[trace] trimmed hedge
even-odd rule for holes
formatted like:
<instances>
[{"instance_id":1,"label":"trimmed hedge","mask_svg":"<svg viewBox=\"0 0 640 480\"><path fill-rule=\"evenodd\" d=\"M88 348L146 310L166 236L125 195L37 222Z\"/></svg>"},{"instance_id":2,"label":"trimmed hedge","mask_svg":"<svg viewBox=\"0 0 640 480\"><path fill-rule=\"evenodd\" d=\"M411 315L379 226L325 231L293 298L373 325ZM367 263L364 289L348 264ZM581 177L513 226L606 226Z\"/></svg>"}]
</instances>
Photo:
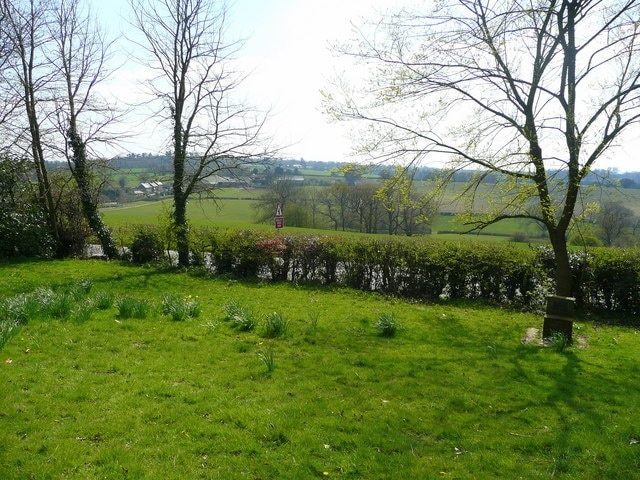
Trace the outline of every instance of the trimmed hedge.
<instances>
[{"instance_id":1,"label":"trimmed hedge","mask_svg":"<svg viewBox=\"0 0 640 480\"><path fill-rule=\"evenodd\" d=\"M286 235L250 230L200 229L193 232L194 262L205 266L215 273L244 278L261 278L276 281L307 282L344 286L367 291L374 291L425 301L445 299L482 300L496 304L534 310L544 308L546 296L553 291L554 255L549 247L526 247L512 243L493 244L480 242L435 241L424 237L397 237L391 238L327 235ZM640 249L595 248L571 255L577 307L582 311L640 314Z\"/></svg>"}]
</instances>

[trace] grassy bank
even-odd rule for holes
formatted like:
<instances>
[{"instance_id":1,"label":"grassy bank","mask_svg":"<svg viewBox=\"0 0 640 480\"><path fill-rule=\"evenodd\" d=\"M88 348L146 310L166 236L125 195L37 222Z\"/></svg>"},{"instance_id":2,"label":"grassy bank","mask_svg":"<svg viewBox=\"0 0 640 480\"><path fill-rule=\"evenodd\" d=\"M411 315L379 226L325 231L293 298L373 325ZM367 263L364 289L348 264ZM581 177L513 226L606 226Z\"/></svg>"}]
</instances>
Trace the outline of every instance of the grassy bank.
<instances>
[{"instance_id":1,"label":"grassy bank","mask_svg":"<svg viewBox=\"0 0 640 480\"><path fill-rule=\"evenodd\" d=\"M521 342L528 328L542 326L539 316L476 306L414 304L348 290L237 282L94 261L52 261L2 265L0 279L4 302L22 300L30 306L27 323L17 329L0 352L0 479L45 478L224 478L228 479L397 478L637 478L640 465L640 385L640 334L634 330L576 322L579 344L566 349ZM175 322L168 307L168 300L197 307L191 316ZM254 319L255 328L245 329L228 314L233 303ZM400 327L393 337L382 336L376 325L382 316L395 318ZM144 303L140 318L126 318L125 301ZM275 311L284 325L281 337L267 334ZM68 297L67 309L51 310L52 299Z\"/></svg>"}]
</instances>

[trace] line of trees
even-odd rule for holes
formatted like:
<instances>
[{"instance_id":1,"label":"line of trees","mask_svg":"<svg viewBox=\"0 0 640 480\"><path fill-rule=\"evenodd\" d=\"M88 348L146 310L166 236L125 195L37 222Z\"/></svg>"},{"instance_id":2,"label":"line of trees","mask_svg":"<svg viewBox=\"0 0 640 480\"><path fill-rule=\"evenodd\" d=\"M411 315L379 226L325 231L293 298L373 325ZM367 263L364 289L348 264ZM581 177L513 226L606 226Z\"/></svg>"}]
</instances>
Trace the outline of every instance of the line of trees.
<instances>
[{"instance_id":1,"label":"line of trees","mask_svg":"<svg viewBox=\"0 0 640 480\"><path fill-rule=\"evenodd\" d=\"M85 223L99 239L106 255L113 257L118 255L110 231L104 224L97 210L100 179L89 157L95 144L115 139L110 128L119 116L114 109L95 92L108 75L107 62L111 46L88 12L82 9L80 0L39 0L21 1L3 0L0 4L0 33L3 40L0 65L0 91L4 108L0 124L3 142L1 152L5 161L29 160L25 179L35 178L37 189L35 204L48 228L55 255L62 256L75 252L74 244L81 234L77 226L77 216L64 207L74 203L80 206ZM51 174L46 165L47 161L54 158L66 160L71 175L67 179Z\"/></svg>"},{"instance_id":2,"label":"line of trees","mask_svg":"<svg viewBox=\"0 0 640 480\"><path fill-rule=\"evenodd\" d=\"M287 225L297 227L320 228L331 228L337 231L356 231L366 233L385 233L391 235L410 235L430 233L432 221L438 212L437 196L431 191L422 194L417 190L414 182L416 170L398 167L393 175L387 177L382 182L362 181L357 182L345 174L346 183L339 182L327 187L305 187L286 177L274 179L254 205L259 222L271 222L276 208L279 204L285 213Z\"/></svg>"},{"instance_id":3,"label":"line of trees","mask_svg":"<svg viewBox=\"0 0 640 480\"><path fill-rule=\"evenodd\" d=\"M61 256L80 252L72 245L88 235L80 228L70 229L69 224L79 222L97 237L106 256L113 259L119 255L110 231L98 212L99 194L103 183L96 151L99 145L114 145L126 139L124 121L128 110L119 110L101 94L101 87L115 72L110 60L117 44L104 34L96 18L82 0L0 0L0 153L3 164L24 160L21 175L9 177L17 182L32 181L36 188L30 200L44 222L54 255ZM244 77L232 68L233 58L241 44L226 38L227 6L215 0L131 0L140 63L151 73L144 103L155 108L151 119L166 131L167 143L171 145L173 186L173 226L177 240L180 265L189 265L189 226L186 211L187 200L203 178L223 170L226 175L269 157L270 151L260 133L267 116L244 105L235 94ZM51 173L46 166L51 160L65 160L69 170L66 176ZM64 204L80 205L81 216L70 219ZM10 201L0 204L0 210L10 212Z\"/></svg>"}]
</instances>

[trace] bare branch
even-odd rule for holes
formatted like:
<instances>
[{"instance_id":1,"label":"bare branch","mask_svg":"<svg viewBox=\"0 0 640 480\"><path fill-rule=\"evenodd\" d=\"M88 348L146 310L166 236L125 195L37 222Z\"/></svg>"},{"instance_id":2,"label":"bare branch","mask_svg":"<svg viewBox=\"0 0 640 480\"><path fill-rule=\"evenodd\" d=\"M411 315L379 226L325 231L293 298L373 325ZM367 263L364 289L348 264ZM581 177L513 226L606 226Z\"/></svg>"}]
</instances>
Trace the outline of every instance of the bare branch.
<instances>
[{"instance_id":1,"label":"bare branch","mask_svg":"<svg viewBox=\"0 0 640 480\"><path fill-rule=\"evenodd\" d=\"M173 172L174 222L178 237L179 263L186 266L189 261L186 209L186 200L197 188L204 178L217 172L228 172L272 155L261 137L266 116L246 106L237 97L237 90L244 77L233 70L233 58L243 42L227 41L226 35L227 5L213 0L132 0L134 15L133 23L144 39L138 44L146 54L145 64L156 73L148 83L149 92L160 102L160 119L171 126L171 141L173 145Z\"/></svg>"},{"instance_id":2,"label":"bare branch","mask_svg":"<svg viewBox=\"0 0 640 480\"><path fill-rule=\"evenodd\" d=\"M337 119L358 120L370 126L371 140L360 149L382 160L428 161L434 159L497 174L523 191L506 198L492 216L477 221L475 229L508 218L532 218L545 224L562 269L560 290L567 293L570 284L565 236L577 208L581 182L594 166L640 119L640 52L637 46L640 1L568 0L449 0L438 2L437 10L427 13L404 10L384 20L362 26L357 32L360 42L337 49L371 70L368 87L353 91L343 88L325 94L328 112ZM538 202L536 211L530 209L531 200ZM476 189L470 184L468 194Z\"/></svg>"}]
</instances>

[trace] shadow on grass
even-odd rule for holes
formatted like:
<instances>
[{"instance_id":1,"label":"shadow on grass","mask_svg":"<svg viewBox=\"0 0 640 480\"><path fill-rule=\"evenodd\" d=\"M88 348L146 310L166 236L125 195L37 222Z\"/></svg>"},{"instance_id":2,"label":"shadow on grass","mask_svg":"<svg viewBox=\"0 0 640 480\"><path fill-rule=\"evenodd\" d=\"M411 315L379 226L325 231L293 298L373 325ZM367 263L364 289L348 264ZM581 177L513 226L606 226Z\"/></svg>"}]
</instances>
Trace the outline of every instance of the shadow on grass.
<instances>
[{"instance_id":1,"label":"shadow on grass","mask_svg":"<svg viewBox=\"0 0 640 480\"><path fill-rule=\"evenodd\" d=\"M629 447L623 440L624 432L617 431L620 436L607 438L607 432L612 432L610 428L615 422L624 421L620 411L625 408L617 398L621 395L636 396L640 393L635 385L626 385L623 377L616 376L614 372L597 372L604 367L590 363L572 348L562 351L538 345L522 345L514 357L515 375L544 392L536 396L541 400L539 404L530 399L513 409L512 414L529 408L536 411L536 417L545 422L545 429L550 428L554 441L539 441L540 449L548 459L549 477L580 475L586 466L582 463L601 464L603 476L619 467L620 473L608 478L627 478L622 470L632 468L628 464L616 466L616 458L626 462L624 449ZM544 362L543 355L556 356ZM537 362L541 363L538 369L530 369ZM549 361L560 364L555 368Z\"/></svg>"},{"instance_id":2,"label":"shadow on grass","mask_svg":"<svg viewBox=\"0 0 640 480\"><path fill-rule=\"evenodd\" d=\"M546 403L555 410L558 417L559 431L556 440L557 453L553 459L553 469L550 477L554 477L557 473L568 473L571 468L572 446L574 442L573 436L578 432L571 418L573 414L580 412L582 408L577 398L578 377L582 371L581 362L572 350L561 352L558 357L564 359L565 363L559 374L555 376L553 385L548 394ZM599 432L603 425L601 416L594 412L589 415L590 421Z\"/></svg>"}]
</instances>

